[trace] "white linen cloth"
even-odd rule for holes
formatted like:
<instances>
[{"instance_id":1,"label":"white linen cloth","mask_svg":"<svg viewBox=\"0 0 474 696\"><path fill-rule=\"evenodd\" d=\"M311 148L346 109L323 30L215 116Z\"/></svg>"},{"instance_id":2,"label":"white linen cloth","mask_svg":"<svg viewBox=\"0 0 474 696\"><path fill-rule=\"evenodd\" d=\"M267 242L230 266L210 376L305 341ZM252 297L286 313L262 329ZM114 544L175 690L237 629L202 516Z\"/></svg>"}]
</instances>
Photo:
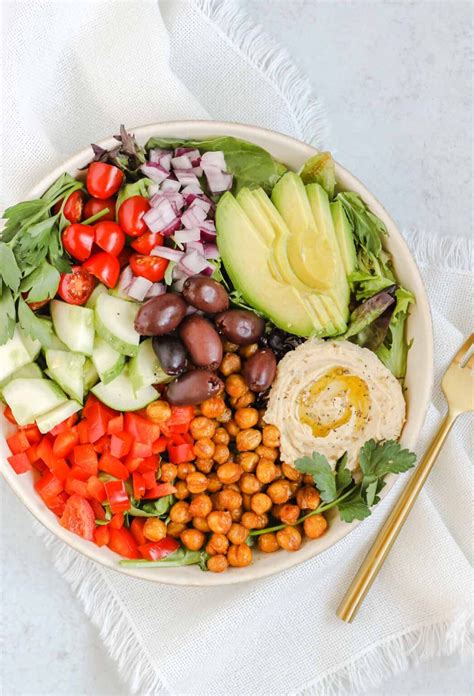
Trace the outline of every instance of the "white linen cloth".
<instances>
[{"instance_id":1,"label":"white linen cloth","mask_svg":"<svg viewBox=\"0 0 474 696\"><path fill-rule=\"evenodd\" d=\"M326 553L285 573L250 584L208 589L160 586L130 579L91 563L41 529L58 568L74 587L131 689L141 694L212 695L338 694L348 689L358 692L427 657L468 649L472 613L471 530L472 508L467 417L456 425L427 485L354 624L346 625L334 616L336 606L406 479L402 478L369 519ZM152 0L103 2L45 2L39 0L7 3L4 40L4 117L10 128L3 134L3 204L17 201L41 175L86 144L114 132L122 121L128 126L170 119L205 117L254 123L324 145L324 127L320 106L287 57L229 3L206 0L172 0L156 5ZM445 409L439 385L442 373L465 336L471 332L470 244L416 234L406 235L418 260L431 299L435 332L436 383L432 403L417 451L422 454Z\"/></svg>"}]
</instances>

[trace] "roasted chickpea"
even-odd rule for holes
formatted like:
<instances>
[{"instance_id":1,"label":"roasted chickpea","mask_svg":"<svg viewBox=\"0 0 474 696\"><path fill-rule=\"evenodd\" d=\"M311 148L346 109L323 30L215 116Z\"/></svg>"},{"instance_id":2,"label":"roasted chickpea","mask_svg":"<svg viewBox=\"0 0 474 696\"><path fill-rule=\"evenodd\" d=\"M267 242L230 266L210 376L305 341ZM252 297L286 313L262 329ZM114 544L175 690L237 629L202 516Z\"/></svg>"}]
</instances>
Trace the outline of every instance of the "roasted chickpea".
<instances>
[{"instance_id":1,"label":"roasted chickpea","mask_svg":"<svg viewBox=\"0 0 474 696\"><path fill-rule=\"evenodd\" d=\"M228 462L218 467L217 472L218 479L224 484L228 484L237 482L241 478L243 471L242 467L238 463Z\"/></svg>"},{"instance_id":2,"label":"roasted chickpea","mask_svg":"<svg viewBox=\"0 0 474 696\"><path fill-rule=\"evenodd\" d=\"M268 524L268 515L264 514L259 515L252 511L243 513L241 521L242 525L250 529L264 529Z\"/></svg>"},{"instance_id":3,"label":"roasted chickpea","mask_svg":"<svg viewBox=\"0 0 474 696\"><path fill-rule=\"evenodd\" d=\"M258 430L250 428L251 429L242 430L237 434L236 439L236 447L239 452L248 451L254 450L260 444L261 440L261 432Z\"/></svg>"},{"instance_id":4,"label":"roasted chickpea","mask_svg":"<svg viewBox=\"0 0 474 696\"><path fill-rule=\"evenodd\" d=\"M226 377L227 377L235 373L239 373L241 369L241 360L238 354L234 352L226 352L221 363L219 367L219 371Z\"/></svg>"},{"instance_id":5,"label":"roasted chickpea","mask_svg":"<svg viewBox=\"0 0 474 696\"><path fill-rule=\"evenodd\" d=\"M201 531L197 529L186 529L181 533L180 538L182 542L189 550L194 551L201 549L204 544L206 539L205 534Z\"/></svg>"},{"instance_id":6,"label":"roasted chickpea","mask_svg":"<svg viewBox=\"0 0 474 696\"><path fill-rule=\"evenodd\" d=\"M231 510L230 511L233 522L240 522L243 514L243 510L242 507L238 507L240 508L235 508Z\"/></svg>"},{"instance_id":7,"label":"roasted chickpea","mask_svg":"<svg viewBox=\"0 0 474 696\"><path fill-rule=\"evenodd\" d=\"M303 474L295 468L290 465L286 463L282 463L281 466L282 472L285 477L291 481L301 483L303 476Z\"/></svg>"},{"instance_id":8,"label":"roasted chickpea","mask_svg":"<svg viewBox=\"0 0 474 696\"><path fill-rule=\"evenodd\" d=\"M269 424L264 426L262 433L262 437L263 443L266 447L280 447L280 433L278 428L274 425Z\"/></svg>"},{"instance_id":9,"label":"roasted chickpea","mask_svg":"<svg viewBox=\"0 0 474 696\"><path fill-rule=\"evenodd\" d=\"M231 543L236 545L241 544L245 542L248 536L249 532L247 528L242 525L237 523L233 523L228 533L227 532L227 537Z\"/></svg>"},{"instance_id":10,"label":"roasted chickpea","mask_svg":"<svg viewBox=\"0 0 474 696\"><path fill-rule=\"evenodd\" d=\"M239 353L242 357L247 359L253 355L258 349L258 343L253 343L248 345L240 347Z\"/></svg>"},{"instance_id":11,"label":"roasted chickpea","mask_svg":"<svg viewBox=\"0 0 474 696\"><path fill-rule=\"evenodd\" d=\"M298 529L292 526L288 526L283 529L278 531L276 535L278 542L282 548L288 551L295 551L299 549L301 545L302 541L301 535Z\"/></svg>"},{"instance_id":12,"label":"roasted chickpea","mask_svg":"<svg viewBox=\"0 0 474 696\"><path fill-rule=\"evenodd\" d=\"M267 447L263 445L259 445L255 450L259 457L263 457L269 459L273 461L277 460L279 456L279 450L276 448Z\"/></svg>"},{"instance_id":13,"label":"roasted chickpea","mask_svg":"<svg viewBox=\"0 0 474 696\"><path fill-rule=\"evenodd\" d=\"M249 406L255 401L256 397L255 393L249 390L249 391L239 397L234 397L230 398L230 403L233 408L238 409L244 408Z\"/></svg>"},{"instance_id":14,"label":"roasted chickpea","mask_svg":"<svg viewBox=\"0 0 474 696\"><path fill-rule=\"evenodd\" d=\"M249 511L251 510L251 498L252 496L248 494L242 493L242 506L244 510Z\"/></svg>"},{"instance_id":15,"label":"roasted chickpea","mask_svg":"<svg viewBox=\"0 0 474 696\"><path fill-rule=\"evenodd\" d=\"M303 524L304 532L309 538L314 539L318 538L324 534L328 526L327 521L322 514L318 514L307 518Z\"/></svg>"},{"instance_id":16,"label":"roasted chickpea","mask_svg":"<svg viewBox=\"0 0 474 696\"><path fill-rule=\"evenodd\" d=\"M294 496L296 492L300 487L300 484L297 482L293 481L289 481L289 485L291 494L291 496Z\"/></svg>"},{"instance_id":17,"label":"roasted chickpea","mask_svg":"<svg viewBox=\"0 0 474 696\"><path fill-rule=\"evenodd\" d=\"M176 522L182 524L186 524L191 521L192 517L189 511L189 504L184 501L179 501L172 506L170 510L170 518L172 522Z\"/></svg>"},{"instance_id":18,"label":"roasted chickpea","mask_svg":"<svg viewBox=\"0 0 474 696\"><path fill-rule=\"evenodd\" d=\"M298 519L300 515L300 508L296 505L286 503L281 506L280 511L280 518L283 523L289 525L294 525Z\"/></svg>"},{"instance_id":19,"label":"roasted chickpea","mask_svg":"<svg viewBox=\"0 0 474 696\"><path fill-rule=\"evenodd\" d=\"M227 553L227 559L230 565L234 567L244 567L250 565L252 561L252 552L250 547L246 543L242 543L238 545L231 545Z\"/></svg>"},{"instance_id":20,"label":"roasted chickpea","mask_svg":"<svg viewBox=\"0 0 474 696\"><path fill-rule=\"evenodd\" d=\"M228 433L225 428L221 427L216 429L213 440L216 445L228 445L230 441L230 437Z\"/></svg>"},{"instance_id":21,"label":"roasted chickpea","mask_svg":"<svg viewBox=\"0 0 474 696\"><path fill-rule=\"evenodd\" d=\"M179 500L183 500L189 496L190 492L187 486L186 481L181 480L177 480L174 484L176 489L174 496Z\"/></svg>"},{"instance_id":22,"label":"roasted chickpea","mask_svg":"<svg viewBox=\"0 0 474 696\"><path fill-rule=\"evenodd\" d=\"M314 480L311 474L305 474L303 477L303 483L308 486L314 486Z\"/></svg>"},{"instance_id":23,"label":"roasted chickpea","mask_svg":"<svg viewBox=\"0 0 474 696\"><path fill-rule=\"evenodd\" d=\"M220 416L224 413L226 406L224 400L220 397L212 397L208 399L201 403L200 407L202 415L211 418L216 418Z\"/></svg>"},{"instance_id":24,"label":"roasted chickpea","mask_svg":"<svg viewBox=\"0 0 474 696\"><path fill-rule=\"evenodd\" d=\"M296 499L297 503L302 510L307 509L311 510L315 510L319 506L320 500L320 495L318 491L313 487L308 486L299 489L296 493Z\"/></svg>"},{"instance_id":25,"label":"roasted chickpea","mask_svg":"<svg viewBox=\"0 0 474 696\"><path fill-rule=\"evenodd\" d=\"M251 510L258 515L264 514L270 510L272 506L272 501L269 496L264 493L256 493L252 496L251 505Z\"/></svg>"},{"instance_id":26,"label":"roasted chickpea","mask_svg":"<svg viewBox=\"0 0 474 696\"><path fill-rule=\"evenodd\" d=\"M167 420L171 417L171 407L166 401L158 400L153 402L146 407L146 412L147 418L153 422L158 424Z\"/></svg>"},{"instance_id":27,"label":"roasted chickpea","mask_svg":"<svg viewBox=\"0 0 474 696\"><path fill-rule=\"evenodd\" d=\"M291 493L290 489L289 482L283 479L272 482L268 487L267 492L268 496L271 498L272 502L281 504L287 502L290 497Z\"/></svg>"},{"instance_id":28,"label":"roasted chickpea","mask_svg":"<svg viewBox=\"0 0 474 696\"><path fill-rule=\"evenodd\" d=\"M276 469L275 480L280 479L283 477L281 466L277 464L276 467Z\"/></svg>"},{"instance_id":29,"label":"roasted chickpea","mask_svg":"<svg viewBox=\"0 0 474 696\"><path fill-rule=\"evenodd\" d=\"M186 481L187 486L190 493L195 494L203 493L207 488L208 483L206 475L201 472L197 471L193 472L187 476Z\"/></svg>"},{"instance_id":30,"label":"roasted chickpea","mask_svg":"<svg viewBox=\"0 0 474 696\"><path fill-rule=\"evenodd\" d=\"M199 458L194 461L194 463L197 469L201 472L205 474L209 473L212 469L214 465L213 459L209 459L205 458L203 459Z\"/></svg>"},{"instance_id":31,"label":"roasted chickpea","mask_svg":"<svg viewBox=\"0 0 474 696\"><path fill-rule=\"evenodd\" d=\"M276 551L279 549L279 545L277 537L274 533L266 533L258 536L258 546L259 550L265 553L271 553Z\"/></svg>"},{"instance_id":32,"label":"roasted chickpea","mask_svg":"<svg viewBox=\"0 0 474 696\"><path fill-rule=\"evenodd\" d=\"M178 470L176 465L172 463L161 463L160 480L163 482L170 482L174 481L177 476L177 472Z\"/></svg>"},{"instance_id":33,"label":"roasted chickpea","mask_svg":"<svg viewBox=\"0 0 474 696\"><path fill-rule=\"evenodd\" d=\"M192 517L206 517L212 510L212 501L209 495L202 493L200 493L193 498L189 505L189 511Z\"/></svg>"},{"instance_id":34,"label":"roasted chickpea","mask_svg":"<svg viewBox=\"0 0 474 696\"><path fill-rule=\"evenodd\" d=\"M227 551L229 546L229 542L225 534L219 533L213 533L210 537L208 543L206 547L206 552L214 554L225 554Z\"/></svg>"},{"instance_id":35,"label":"roasted chickpea","mask_svg":"<svg viewBox=\"0 0 474 696\"><path fill-rule=\"evenodd\" d=\"M213 456L213 460L218 464L223 464L229 460L230 453L229 448L225 445L221 445L217 444L219 445L215 445L215 450Z\"/></svg>"},{"instance_id":36,"label":"roasted chickpea","mask_svg":"<svg viewBox=\"0 0 474 696\"><path fill-rule=\"evenodd\" d=\"M280 518L281 511L282 505L280 504L274 504L272 507L271 511L271 515L276 519L279 520Z\"/></svg>"},{"instance_id":37,"label":"roasted chickpea","mask_svg":"<svg viewBox=\"0 0 474 696\"><path fill-rule=\"evenodd\" d=\"M217 554L210 557L207 562L207 569L212 572L219 573L223 572L227 569L229 564L225 555L221 554Z\"/></svg>"},{"instance_id":38,"label":"roasted chickpea","mask_svg":"<svg viewBox=\"0 0 474 696\"><path fill-rule=\"evenodd\" d=\"M248 389L247 385L243 376L239 374L232 374L227 377L225 384L225 389L229 396L234 397L239 397L246 393Z\"/></svg>"},{"instance_id":39,"label":"roasted chickpea","mask_svg":"<svg viewBox=\"0 0 474 696\"><path fill-rule=\"evenodd\" d=\"M231 526L232 522L232 517L228 511L213 511L208 515L207 520L209 526L212 531L218 533L227 534Z\"/></svg>"},{"instance_id":40,"label":"roasted chickpea","mask_svg":"<svg viewBox=\"0 0 474 696\"><path fill-rule=\"evenodd\" d=\"M216 472L211 472L208 477L208 487L207 489L208 493L215 493L222 489L223 484L222 483L218 478Z\"/></svg>"},{"instance_id":41,"label":"roasted chickpea","mask_svg":"<svg viewBox=\"0 0 474 696\"><path fill-rule=\"evenodd\" d=\"M264 457L261 457L257 465L256 470L256 476L259 481L263 484L267 484L272 482L275 478L276 474L276 466L272 460Z\"/></svg>"},{"instance_id":42,"label":"roasted chickpea","mask_svg":"<svg viewBox=\"0 0 474 696\"><path fill-rule=\"evenodd\" d=\"M225 424L225 427L228 433L231 438L235 438L240 431L240 429L237 425L234 420L228 420L230 421Z\"/></svg>"},{"instance_id":43,"label":"roasted chickpea","mask_svg":"<svg viewBox=\"0 0 474 696\"><path fill-rule=\"evenodd\" d=\"M260 411L259 409L259 416L258 427L263 430L266 424L265 419L265 409L261 409Z\"/></svg>"},{"instance_id":44,"label":"roasted chickpea","mask_svg":"<svg viewBox=\"0 0 474 696\"><path fill-rule=\"evenodd\" d=\"M167 536L167 527L164 521L158 518L151 517L146 519L143 528L143 534L148 541L156 542L160 541Z\"/></svg>"},{"instance_id":45,"label":"roasted chickpea","mask_svg":"<svg viewBox=\"0 0 474 696\"><path fill-rule=\"evenodd\" d=\"M171 522L169 522L167 526L167 534L175 538L179 538L181 533L186 529L186 525L181 523Z\"/></svg>"},{"instance_id":46,"label":"roasted chickpea","mask_svg":"<svg viewBox=\"0 0 474 696\"><path fill-rule=\"evenodd\" d=\"M232 412L230 408L226 407L221 416L216 417L216 421L219 423L224 424L228 423L232 418Z\"/></svg>"},{"instance_id":47,"label":"roasted chickpea","mask_svg":"<svg viewBox=\"0 0 474 696\"><path fill-rule=\"evenodd\" d=\"M194 440L198 440L202 438L213 438L216 428L216 423L207 417L203 416L198 416L193 419L190 424L190 432ZM202 404L201 407L202 410Z\"/></svg>"},{"instance_id":48,"label":"roasted chickpea","mask_svg":"<svg viewBox=\"0 0 474 696\"><path fill-rule=\"evenodd\" d=\"M243 452L238 455L237 461L241 465L243 470L248 473L254 472L259 460L259 456L254 452Z\"/></svg>"},{"instance_id":49,"label":"roasted chickpea","mask_svg":"<svg viewBox=\"0 0 474 696\"><path fill-rule=\"evenodd\" d=\"M262 486L260 482L254 474L250 473L243 473L239 481L239 487L242 493L252 495L260 491Z\"/></svg>"},{"instance_id":50,"label":"roasted chickpea","mask_svg":"<svg viewBox=\"0 0 474 696\"><path fill-rule=\"evenodd\" d=\"M197 470L194 464L190 462L185 462L178 465L177 470L177 477L182 480L185 480L190 473L191 473Z\"/></svg>"},{"instance_id":51,"label":"roasted chickpea","mask_svg":"<svg viewBox=\"0 0 474 696\"><path fill-rule=\"evenodd\" d=\"M207 437L199 439L194 443L193 450L197 458L206 459L212 459L214 454L215 449L215 445L213 441Z\"/></svg>"},{"instance_id":52,"label":"roasted chickpea","mask_svg":"<svg viewBox=\"0 0 474 696\"><path fill-rule=\"evenodd\" d=\"M252 428L258 421L258 411L253 408L247 407L245 408L240 408L235 412L234 419L237 424L241 429L245 429Z\"/></svg>"},{"instance_id":53,"label":"roasted chickpea","mask_svg":"<svg viewBox=\"0 0 474 696\"><path fill-rule=\"evenodd\" d=\"M192 521L193 527L204 533L208 533L211 531L207 522L207 518L199 516L195 516L197 517L193 517Z\"/></svg>"},{"instance_id":54,"label":"roasted chickpea","mask_svg":"<svg viewBox=\"0 0 474 696\"><path fill-rule=\"evenodd\" d=\"M239 509L242 505L242 496L240 493L230 489L225 489L217 493L217 505L218 509L231 511L235 509Z\"/></svg>"},{"instance_id":55,"label":"roasted chickpea","mask_svg":"<svg viewBox=\"0 0 474 696\"><path fill-rule=\"evenodd\" d=\"M230 352L234 353L238 351L239 347L239 345L234 343L230 341L225 340L224 342L223 340L223 348L225 352Z\"/></svg>"}]
</instances>

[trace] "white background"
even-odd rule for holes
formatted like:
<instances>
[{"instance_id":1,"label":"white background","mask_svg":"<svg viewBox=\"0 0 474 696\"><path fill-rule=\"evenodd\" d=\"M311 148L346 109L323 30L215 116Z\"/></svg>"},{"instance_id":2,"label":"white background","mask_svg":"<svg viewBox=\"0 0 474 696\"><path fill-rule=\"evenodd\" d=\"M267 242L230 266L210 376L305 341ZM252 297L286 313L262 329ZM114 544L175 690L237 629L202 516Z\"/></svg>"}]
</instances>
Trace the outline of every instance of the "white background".
<instances>
[{"instance_id":1,"label":"white background","mask_svg":"<svg viewBox=\"0 0 474 696\"><path fill-rule=\"evenodd\" d=\"M473 105L472 68L468 58L472 43L473 3L454 0L438 0L391 2L317 2L313 0L245 0L246 9L288 50L311 81L315 92L324 98L331 127L329 143L337 158L375 193L402 228L417 227L434 234L466 236L472 235L472 131ZM52 565L50 556L31 529L30 515L2 483L2 552L1 599L5 640L0 671L3 693L10 696L127 696L127 689L118 677L97 636L97 632L83 614L81 606ZM375 692L379 696L468 695L473 672L456 658L439 659L391 680Z\"/></svg>"}]
</instances>

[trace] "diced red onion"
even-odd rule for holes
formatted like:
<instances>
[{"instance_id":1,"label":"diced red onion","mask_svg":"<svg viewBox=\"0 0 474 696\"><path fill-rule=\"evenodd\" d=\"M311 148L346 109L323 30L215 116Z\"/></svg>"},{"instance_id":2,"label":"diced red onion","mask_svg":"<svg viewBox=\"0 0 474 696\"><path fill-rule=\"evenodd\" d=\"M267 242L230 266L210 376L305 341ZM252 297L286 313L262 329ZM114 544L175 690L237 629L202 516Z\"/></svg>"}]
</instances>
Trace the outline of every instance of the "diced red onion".
<instances>
[{"instance_id":1,"label":"diced red onion","mask_svg":"<svg viewBox=\"0 0 474 696\"><path fill-rule=\"evenodd\" d=\"M186 272L190 275L194 275L199 273L208 266L206 259L195 250L193 250L182 257L179 263L179 268Z\"/></svg>"},{"instance_id":2,"label":"diced red onion","mask_svg":"<svg viewBox=\"0 0 474 696\"><path fill-rule=\"evenodd\" d=\"M224 154L222 151L216 151L212 152L206 152L202 155L201 160L201 165L204 169L208 166L216 167L223 172L227 171L226 170L226 164Z\"/></svg>"},{"instance_id":3,"label":"diced red onion","mask_svg":"<svg viewBox=\"0 0 474 696\"><path fill-rule=\"evenodd\" d=\"M182 189L181 193L185 196L192 194L198 195L199 194L203 194L202 190L199 184L192 183L187 185Z\"/></svg>"},{"instance_id":4,"label":"diced red onion","mask_svg":"<svg viewBox=\"0 0 474 696\"><path fill-rule=\"evenodd\" d=\"M164 192L170 191L177 192L181 189L181 184L177 181L170 178L168 178L161 183L160 188L161 191Z\"/></svg>"},{"instance_id":5,"label":"diced red onion","mask_svg":"<svg viewBox=\"0 0 474 696\"><path fill-rule=\"evenodd\" d=\"M172 235L175 231L180 229L181 227L181 221L179 217L176 217L175 220L166 227L160 231L162 235L168 237Z\"/></svg>"},{"instance_id":6,"label":"diced red onion","mask_svg":"<svg viewBox=\"0 0 474 696\"><path fill-rule=\"evenodd\" d=\"M176 148L174 154L174 158L179 157L185 155L190 159L193 166L198 166L201 155L199 150L185 147Z\"/></svg>"},{"instance_id":7,"label":"diced red onion","mask_svg":"<svg viewBox=\"0 0 474 696\"><path fill-rule=\"evenodd\" d=\"M186 243L186 253L187 253L193 250L197 251L201 256L204 256L204 246L201 242L197 241L191 241Z\"/></svg>"},{"instance_id":8,"label":"diced red onion","mask_svg":"<svg viewBox=\"0 0 474 696\"><path fill-rule=\"evenodd\" d=\"M116 287L116 291L120 294L126 293L128 288L134 279L134 275L130 265L127 265L121 273L118 283Z\"/></svg>"},{"instance_id":9,"label":"diced red onion","mask_svg":"<svg viewBox=\"0 0 474 696\"><path fill-rule=\"evenodd\" d=\"M204 244L204 255L206 259L211 260L215 260L220 258L220 254L217 245L214 243L208 243Z\"/></svg>"},{"instance_id":10,"label":"diced red onion","mask_svg":"<svg viewBox=\"0 0 474 696\"><path fill-rule=\"evenodd\" d=\"M192 168L192 172L198 177L202 177L203 173L203 170L201 166L196 166Z\"/></svg>"},{"instance_id":11,"label":"diced red onion","mask_svg":"<svg viewBox=\"0 0 474 696\"><path fill-rule=\"evenodd\" d=\"M126 291L129 297L141 302L145 299L145 297L153 284L151 281L143 277L137 276L133 280Z\"/></svg>"},{"instance_id":12,"label":"diced red onion","mask_svg":"<svg viewBox=\"0 0 474 696\"><path fill-rule=\"evenodd\" d=\"M152 284L145 297L145 299L149 299L166 293L166 287L164 283L161 283L157 282Z\"/></svg>"},{"instance_id":13,"label":"diced red onion","mask_svg":"<svg viewBox=\"0 0 474 696\"><path fill-rule=\"evenodd\" d=\"M202 199L198 197L195 197L191 204L189 209L193 209L197 207L202 209L205 213L206 214L208 213L211 207L211 203Z\"/></svg>"},{"instance_id":14,"label":"diced red onion","mask_svg":"<svg viewBox=\"0 0 474 696\"><path fill-rule=\"evenodd\" d=\"M151 197L158 193L160 190L160 184L155 183L148 185L148 195ZM168 179L163 182L164 185Z\"/></svg>"},{"instance_id":15,"label":"diced red onion","mask_svg":"<svg viewBox=\"0 0 474 696\"><path fill-rule=\"evenodd\" d=\"M155 256L166 259L172 261L178 262L185 256L184 252L176 249L172 249L168 247L162 246L156 246L150 253L150 255Z\"/></svg>"},{"instance_id":16,"label":"diced red onion","mask_svg":"<svg viewBox=\"0 0 474 696\"><path fill-rule=\"evenodd\" d=\"M169 171L162 166L162 165L158 163L148 162L148 163L141 165L140 169L146 176L154 181L154 182L159 184L169 176Z\"/></svg>"},{"instance_id":17,"label":"diced red onion","mask_svg":"<svg viewBox=\"0 0 474 696\"><path fill-rule=\"evenodd\" d=\"M171 203L166 197L157 194L160 198L155 205L151 207L143 216L143 220L149 228L151 232L160 232L165 229L176 220L176 212Z\"/></svg>"},{"instance_id":18,"label":"diced red onion","mask_svg":"<svg viewBox=\"0 0 474 696\"><path fill-rule=\"evenodd\" d=\"M190 158L186 155L181 155L171 158L171 164L174 169L192 169L192 163Z\"/></svg>"},{"instance_id":19,"label":"diced red onion","mask_svg":"<svg viewBox=\"0 0 474 696\"><path fill-rule=\"evenodd\" d=\"M211 265L207 265L201 272L201 274L209 277L212 276L214 269Z\"/></svg>"},{"instance_id":20,"label":"diced red onion","mask_svg":"<svg viewBox=\"0 0 474 696\"><path fill-rule=\"evenodd\" d=\"M191 229L196 227L200 227L200 224L205 220L206 216L206 212L202 208L196 207L190 207L183 213L181 217L181 221L184 227Z\"/></svg>"},{"instance_id":21,"label":"diced red onion","mask_svg":"<svg viewBox=\"0 0 474 696\"><path fill-rule=\"evenodd\" d=\"M233 178L231 174L224 173L217 167L213 165L203 165L204 172L206 176L210 190L214 193L220 193L231 189Z\"/></svg>"},{"instance_id":22,"label":"diced red onion","mask_svg":"<svg viewBox=\"0 0 474 696\"><path fill-rule=\"evenodd\" d=\"M164 165L161 161L163 157L171 159L173 155L173 151L157 148L155 148L151 150L150 149L148 157L150 162L161 163L163 167Z\"/></svg>"},{"instance_id":23,"label":"diced red onion","mask_svg":"<svg viewBox=\"0 0 474 696\"><path fill-rule=\"evenodd\" d=\"M201 237L202 241L207 242L213 242L216 238L216 230L214 222L211 220L205 220L200 224Z\"/></svg>"},{"instance_id":24,"label":"diced red onion","mask_svg":"<svg viewBox=\"0 0 474 696\"><path fill-rule=\"evenodd\" d=\"M197 176L190 170L180 170L176 169L174 172L177 179L180 183L184 185L193 184L199 184Z\"/></svg>"},{"instance_id":25,"label":"diced red onion","mask_svg":"<svg viewBox=\"0 0 474 696\"><path fill-rule=\"evenodd\" d=\"M168 201L172 205L175 215L183 208L185 203L184 198L180 192L174 191L160 191L151 198L150 203L151 207L159 207L162 203L162 201Z\"/></svg>"},{"instance_id":26,"label":"diced red onion","mask_svg":"<svg viewBox=\"0 0 474 696\"><path fill-rule=\"evenodd\" d=\"M186 276L173 282L172 287L172 289L176 292L181 293L183 289L185 281L190 276Z\"/></svg>"},{"instance_id":27,"label":"diced red onion","mask_svg":"<svg viewBox=\"0 0 474 696\"><path fill-rule=\"evenodd\" d=\"M192 228L190 229L185 229L179 230L174 233L173 238L177 243L186 243L195 241L199 241L201 236L200 228Z\"/></svg>"}]
</instances>

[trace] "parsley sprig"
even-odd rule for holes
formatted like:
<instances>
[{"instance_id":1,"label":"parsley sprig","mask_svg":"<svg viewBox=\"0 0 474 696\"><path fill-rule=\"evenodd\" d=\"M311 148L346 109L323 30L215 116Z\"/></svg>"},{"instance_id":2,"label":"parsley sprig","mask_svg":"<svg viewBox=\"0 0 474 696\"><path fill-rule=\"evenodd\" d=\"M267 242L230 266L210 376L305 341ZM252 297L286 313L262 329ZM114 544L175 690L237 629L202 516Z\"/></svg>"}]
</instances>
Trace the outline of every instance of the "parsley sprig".
<instances>
[{"instance_id":1,"label":"parsley sprig","mask_svg":"<svg viewBox=\"0 0 474 696\"><path fill-rule=\"evenodd\" d=\"M347 467L347 452L339 459L334 471L325 457L317 452L296 460L295 468L301 472L312 476L315 484L320 493L322 504L315 510L304 515L297 520L296 525L312 516L336 507L342 520L349 523L355 520L362 520L371 514L370 508L380 501L379 494L385 484L385 476L391 473L398 474L406 471L414 466L416 455L408 450L402 448L397 441L391 440L380 442L371 439L364 444L359 453L359 460L362 477L357 483L353 478L352 473ZM285 523L268 528L250 531L250 536L256 536L285 528Z\"/></svg>"}]
</instances>

